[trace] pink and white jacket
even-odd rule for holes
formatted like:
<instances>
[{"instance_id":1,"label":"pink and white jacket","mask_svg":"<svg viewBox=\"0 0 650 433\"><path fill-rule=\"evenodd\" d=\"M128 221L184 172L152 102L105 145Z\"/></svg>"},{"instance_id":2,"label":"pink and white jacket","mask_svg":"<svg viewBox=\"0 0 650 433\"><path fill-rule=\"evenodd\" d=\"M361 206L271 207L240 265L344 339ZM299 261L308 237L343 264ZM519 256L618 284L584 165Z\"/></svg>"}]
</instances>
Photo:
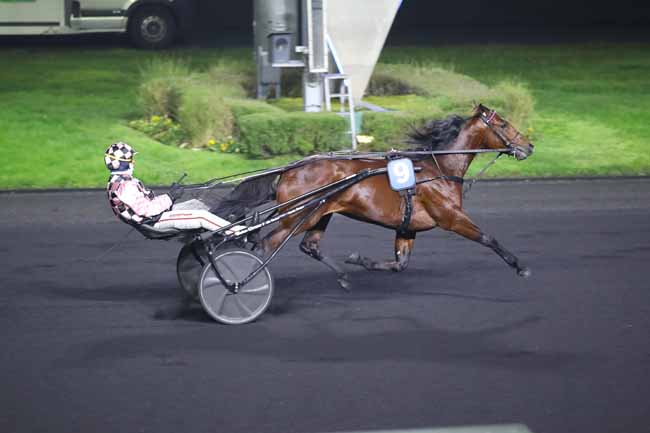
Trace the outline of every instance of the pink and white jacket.
<instances>
[{"instance_id":1,"label":"pink and white jacket","mask_svg":"<svg viewBox=\"0 0 650 433\"><path fill-rule=\"evenodd\" d=\"M141 224L148 218L153 218L172 208L172 199L166 194L156 197L153 192L149 190L137 179L126 173L117 173L110 176L107 186L107 193L110 204L113 211L119 218L129 223L134 223Z\"/></svg>"}]
</instances>

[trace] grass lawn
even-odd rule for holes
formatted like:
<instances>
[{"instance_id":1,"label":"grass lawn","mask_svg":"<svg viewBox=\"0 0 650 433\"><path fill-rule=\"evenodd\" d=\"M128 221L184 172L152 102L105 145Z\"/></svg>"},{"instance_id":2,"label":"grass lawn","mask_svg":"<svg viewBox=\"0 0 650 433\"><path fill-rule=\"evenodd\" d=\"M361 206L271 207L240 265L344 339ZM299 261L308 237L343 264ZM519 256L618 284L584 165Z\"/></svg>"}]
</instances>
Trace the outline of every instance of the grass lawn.
<instances>
[{"instance_id":1,"label":"grass lawn","mask_svg":"<svg viewBox=\"0 0 650 433\"><path fill-rule=\"evenodd\" d=\"M150 184L169 184L187 170L191 182L262 167L278 165L292 157L250 161L241 155L183 150L163 145L128 127L127 122L141 115L135 102L141 64L153 56L179 56L190 60L193 66L204 67L226 57L237 59L252 57L249 49L180 49L162 54L128 49L76 49L74 48L1 49L3 66L0 70L0 148L1 152L0 189L62 187L102 187L108 177L101 154L109 144L119 140L131 143L139 151L137 175ZM430 48L386 48L380 60L385 63L410 62L440 64L490 85L511 77L527 84L537 100L533 121L536 155L522 163L502 161L489 171L494 176L650 175L650 157L647 142L650 137L650 45L623 45L483 46L466 45ZM391 103L405 105L418 102L402 96Z\"/></svg>"},{"instance_id":2,"label":"grass lawn","mask_svg":"<svg viewBox=\"0 0 650 433\"><path fill-rule=\"evenodd\" d=\"M474 78L489 85L508 77L527 83L536 100L533 140L536 152L531 159L521 163L513 161L500 162L490 170L490 176L648 175L650 168L650 44L595 44L591 45L521 45L451 46L432 49L414 48L386 49L380 60L385 63L402 62L408 59L417 63L433 62ZM474 163L474 171L481 165Z\"/></svg>"},{"instance_id":3,"label":"grass lawn","mask_svg":"<svg viewBox=\"0 0 650 433\"><path fill-rule=\"evenodd\" d=\"M185 150L163 145L128 127L128 121L141 115L135 103L140 68L148 58L161 54L128 49L92 50L49 49L2 50L3 66L0 71L0 146L2 150L2 168L0 172L0 188L100 187L105 185L108 173L103 164L103 152L114 141L124 141L133 145L140 153L137 158L137 174L149 184L169 184L186 170L190 175L185 181L193 182L228 174L280 164L293 158L288 157L269 160L249 160L239 155ZM210 51L188 50L170 53L191 59L199 67L207 65L225 56L241 57L248 55L247 50Z\"/></svg>"}]
</instances>

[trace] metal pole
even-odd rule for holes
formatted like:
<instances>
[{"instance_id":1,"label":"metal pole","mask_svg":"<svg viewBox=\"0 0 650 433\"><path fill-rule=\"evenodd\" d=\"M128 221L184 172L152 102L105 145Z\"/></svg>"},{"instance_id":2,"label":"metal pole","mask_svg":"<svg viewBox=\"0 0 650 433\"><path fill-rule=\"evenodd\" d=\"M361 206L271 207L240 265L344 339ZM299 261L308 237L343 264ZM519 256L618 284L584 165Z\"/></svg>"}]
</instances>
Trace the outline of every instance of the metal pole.
<instances>
[{"instance_id":1,"label":"metal pole","mask_svg":"<svg viewBox=\"0 0 650 433\"><path fill-rule=\"evenodd\" d=\"M324 97L323 84L321 74L314 73L310 73L306 67L303 73L303 87L304 109L305 112L321 112L323 109L323 101Z\"/></svg>"}]
</instances>

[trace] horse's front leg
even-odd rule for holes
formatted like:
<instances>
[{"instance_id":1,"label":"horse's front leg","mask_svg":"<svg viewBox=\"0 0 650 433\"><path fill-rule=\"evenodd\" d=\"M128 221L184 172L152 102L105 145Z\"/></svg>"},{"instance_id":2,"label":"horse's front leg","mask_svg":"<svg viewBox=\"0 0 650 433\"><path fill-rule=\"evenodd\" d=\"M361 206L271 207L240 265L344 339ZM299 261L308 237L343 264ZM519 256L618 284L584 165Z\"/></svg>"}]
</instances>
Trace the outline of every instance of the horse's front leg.
<instances>
[{"instance_id":1,"label":"horse's front leg","mask_svg":"<svg viewBox=\"0 0 650 433\"><path fill-rule=\"evenodd\" d=\"M362 256L358 253L353 253L346 259L346 263L358 265L373 271L390 271L399 272L405 270L408 266L415 237L415 232L408 232L404 234L397 234L395 241L395 260L393 261L378 262L366 257Z\"/></svg>"},{"instance_id":2,"label":"horse's front leg","mask_svg":"<svg viewBox=\"0 0 650 433\"><path fill-rule=\"evenodd\" d=\"M465 213L460 210L455 210L450 215L446 215L438 220L439 226L447 230L452 231L468 239L472 240L492 249L498 255L510 266L516 270L518 275L525 278L530 276L531 272L529 268L521 264L517 257L502 246L495 238L484 233L471 220Z\"/></svg>"}]
</instances>

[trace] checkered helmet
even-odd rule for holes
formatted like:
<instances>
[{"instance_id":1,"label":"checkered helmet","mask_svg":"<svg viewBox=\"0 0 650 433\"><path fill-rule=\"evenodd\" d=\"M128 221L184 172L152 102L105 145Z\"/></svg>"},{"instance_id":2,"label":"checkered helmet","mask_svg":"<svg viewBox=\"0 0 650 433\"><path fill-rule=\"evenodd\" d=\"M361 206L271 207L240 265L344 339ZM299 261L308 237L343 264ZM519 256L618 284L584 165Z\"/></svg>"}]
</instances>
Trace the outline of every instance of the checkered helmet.
<instances>
[{"instance_id":1,"label":"checkered helmet","mask_svg":"<svg viewBox=\"0 0 650 433\"><path fill-rule=\"evenodd\" d=\"M132 168L134 156L137 152L128 144L122 142L118 142L111 145L105 152L105 164L108 170L117 172L126 171Z\"/></svg>"}]
</instances>

